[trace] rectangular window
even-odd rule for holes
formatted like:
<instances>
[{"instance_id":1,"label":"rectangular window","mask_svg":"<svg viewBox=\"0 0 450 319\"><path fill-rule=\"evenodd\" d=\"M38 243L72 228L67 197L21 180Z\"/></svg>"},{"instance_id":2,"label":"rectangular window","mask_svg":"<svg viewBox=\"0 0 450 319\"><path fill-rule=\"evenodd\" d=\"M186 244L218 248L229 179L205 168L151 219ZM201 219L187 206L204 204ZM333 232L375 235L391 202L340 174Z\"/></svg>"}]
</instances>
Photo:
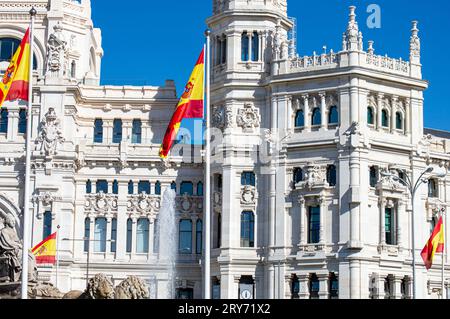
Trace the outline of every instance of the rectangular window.
<instances>
[{"instance_id":1,"label":"rectangular window","mask_svg":"<svg viewBox=\"0 0 450 319\"><path fill-rule=\"evenodd\" d=\"M249 45L250 41L249 36L247 32L245 32L242 34L241 45L241 60L245 62L248 61L249 61Z\"/></svg>"},{"instance_id":2,"label":"rectangular window","mask_svg":"<svg viewBox=\"0 0 450 319\"><path fill-rule=\"evenodd\" d=\"M151 187L150 182L146 181L140 181L138 185L138 194L140 194L144 193L149 195L151 192Z\"/></svg>"},{"instance_id":3,"label":"rectangular window","mask_svg":"<svg viewBox=\"0 0 450 319\"><path fill-rule=\"evenodd\" d=\"M203 243L203 224L202 220L198 220L196 226L196 254L200 255L201 253L202 255Z\"/></svg>"},{"instance_id":4,"label":"rectangular window","mask_svg":"<svg viewBox=\"0 0 450 319\"><path fill-rule=\"evenodd\" d=\"M127 234L126 251L127 253L131 253L132 251L132 232L133 224L132 219L128 219L127 222Z\"/></svg>"},{"instance_id":5,"label":"rectangular window","mask_svg":"<svg viewBox=\"0 0 450 319\"><path fill-rule=\"evenodd\" d=\"M320 207L309 207L308 226L308 244L318 244L320 241L320 213L321 215Z\"/></svg>"},{"instance_id":6,"label":"rectangular window","mask_svg":"<svg viewBox=\"0 0 450 319\"><path fill-rule=\"evenodd\" d=\"M44 218L43 233L43 240L44 240L49 237L52 233L52 214L50 211L46 211L44 214Z\"/></svg>"},{"instance_id":7,"label":"rectangular window","mask_svg":"<svg viewBox=\"0 0 450 319\"><path fill-rule=\"evenodd\" d=\"M255 246L254 240L254 236L255 218L253 212L243 212L241 215L241 247L252 248Z\"/></svg>"},{"instance_id":8,"label":"rectangular window","mask_svg":"<svg viewBox=\"0 0 450 319\"><path fill-rule=\"evenodd\" d=\"M253 32L252 43L252 61L258 61L259 59L259 35L257 31Z\"/></svg>"},{"instance_id":9,"label":"rectangular window","mask_svg":"<svg viewBox=\"0 0 450 319\"><path fill-rule=\"evenodd\" d=\"M122 141L122 120L119 119L115 119L113 123L113 143L116 144L121 143Z\"/></svg>"},{"instance_id":10,"label":"rectangular window","mask_svg":"<svg viewBox=\"0 0 450 319\"><path fill-rule=\"evenodd\" d=\"M103 143L103 121L100 119L96 119L94 125L94 143Z\"/></svg>"},{"instance_id":11,"label":"rectangular window","mask_svg":"<svg viewBox=\"0 0 450 319\"><path fill-rule=\"evenodd\" d=\"M377 186L378 182L378 171L376 167L371 167L370 170L370 185L373 189L374 188Z\"/></svg>"},{"instance_id":12,"label":"rectangular window","mask_svg":"<svg viewBox=\"0 0 450 319\"><path fill-rule=\"evenodd\" d=\"M386 244L389 245L397 245L396 230L396 225L395 210L392 208L386 208L385 213L385 224L386 240Z\"/></svg>"},{"instance_id":13,"label":"rectangular window","mask_svg":"<svg viewBox=\"0 0 450 319\"><path fill-rule=\"evenodd\" d=\"M148 219L143 218L138 220L137 227L137 253L148 253L149 251L149 228L150 224Z\"/></svg>"},{"instance_id":14,"label":"rectangular window","mask_svg":"<svg viewBox=\"0 0 450 319\"><path fill-rule=\"evenodd\" d=\"M241 176L241 185L244 186L256 186L256 180L255 173L253 172L243 172Z\"/></svg>"},{"instance_id":15,"label":"rectangular window","mask_svg":"<svg viewBox=\"0 0 450 319\"><path fill-rule=\"evenodd\" d=\"M316 274L312 274L314 275L311 275L309 286L310 294L310 299L319 299L320 283L320 282Z\"/></svg>"},{"instance_id":16,"label":"rectangular window","mask_svg":"<svg viewBox=\"0 0 450 319\"><path fill-rule=\"evenodd\" d=\"M85 222L84 241L84 252L88 252L89 251L90 239L90 219L86 217Z\"/></svg>"},{"instance_id":17,"label":"rectangular window","mask_svg":"<svg viewBox=\"0 0 450 319\"><path fill-rule=\"evenodd\" d=\"M193 183L191 182L182 182L180 188L180 195L184 195L186 194L190 196L193 196Z\"/></svg>"},{"instance_id":18,"label":"rectangular window","mask_svg":"<svg viewBox=\"0 0 450 319\"><path fill-rule=\"evenodd\" d=\"M133 121L132 132L132 144L141 144L142 142L142 124L141 120L135 120Z\"/></svg>"},{"instance_id":19,"label":"rectangular window","mask_svg":"<svg viewBox=\"0 0 450 319\"><path fill-rule=\"evenodd\" d=\"M99 180L98 182L97 180L96 187L97 193L99 193L103 192L104 194L108 194L108 182L105 180Z\"/></svg>"},{"instance_id":20,"label":"rectangular window","mask_svg":"<svg viewBox=\"0 0 450 319\"><path fill-rule=\"evenodd\" d=\"M330 287L329 296L330 294L330 299L339 299L339 281L337 276L336 276L333 272L330 277L330 281L329 283Z\"/></svg>"},{"instance_id":21,"label":"rectangular window","mask_svg":"<svg viewBox=\"0 0 450 319\"><path fill-rule=\"evenodd\" d=\"M191 254L192 252L192 221L190 220L181 220L179 224L179 250L180 254Z\"/></svg>"},{"instance_id":22,"label":"rectangular window","mask_svg":"<svg viewBox=\"0 0 450 319\"><path fill-rule=\"evenodd\" d=\"M0 133L6 134L8 131L8 110L4 108L2 108L0 112Z\"/></svg>"},{"instance_id":23,"label":"rectangular window","mask_svg":"<svg viewBox=\"0 0 450 319\"><path fill-rule=\"evenodd\" d=\"M111 243L111 252L114 253L116 252L117 244L117 219L115 218L113 218L111 224L111 238L112 242Z\"/></svg>"},{"instance_id":24,"label":"rectangular window","mask_svg":"<svg viewBox=\"0 0 450 319\"><path fill-rule=\"evenodd\" d=\"M95 221L95 230L94 235L95 243L94 247L95 247L94 251L97 253L105 253L106 251L106 243L107 237L106 228L107 222L106 218L97 218Z\"/></svg>"},{"instance_id":25,"label":"rectangular window","mask_svg":"<svg viewBox=\"0 0 450 319\"><path fill-rule=\"evenodd\" d=\"M19 112L19 116L18 131L19 134L26 134L27 128L27 112L25 109L21 109Z\"/></svg>"}]
</instances>

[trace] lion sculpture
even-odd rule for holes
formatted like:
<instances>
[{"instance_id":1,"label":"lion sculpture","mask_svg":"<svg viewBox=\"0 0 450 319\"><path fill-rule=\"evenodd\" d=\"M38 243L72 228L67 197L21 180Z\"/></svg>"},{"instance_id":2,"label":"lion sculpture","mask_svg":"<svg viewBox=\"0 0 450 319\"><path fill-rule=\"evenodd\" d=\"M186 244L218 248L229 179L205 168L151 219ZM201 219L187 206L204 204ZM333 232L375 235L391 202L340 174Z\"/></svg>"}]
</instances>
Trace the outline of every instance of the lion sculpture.
<instances>
[{"instance_id":1,"label":"lion sculpture","mask_svg":"<svg viewBox=\"0 0 450 319\"><path fill-rule=\"evenodd\" d=\"M103 274L96 274L95 277L89 280L88 286L85 292L77 291L72 291L66 294L62 299L114 299L115 294L114 291L114 287L110 279Z\"/></svg>"},{"instance_id":2,"label":"lion sculpture","mask_svg":"<svg viewBox=\"0 0 450 319\"><path fill-rule=\"evenodd\" d=\"M146 283L141 279L135 276L131 276L124 280L121 284L115 288L115 299L124 299L128 300L145 299L150 299L149 289Z\"/></svg>"}]
</instances>

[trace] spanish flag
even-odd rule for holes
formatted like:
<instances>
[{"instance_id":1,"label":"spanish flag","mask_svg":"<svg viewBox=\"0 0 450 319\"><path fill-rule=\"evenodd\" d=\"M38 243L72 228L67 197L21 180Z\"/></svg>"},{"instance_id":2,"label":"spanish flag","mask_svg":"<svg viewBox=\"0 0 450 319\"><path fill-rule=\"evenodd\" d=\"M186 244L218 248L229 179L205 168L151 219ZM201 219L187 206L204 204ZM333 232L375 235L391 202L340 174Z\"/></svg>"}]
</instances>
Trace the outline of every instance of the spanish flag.
<instances>
[{"instance_id":1,"label":"spanish flag","mask_svg":"<svg viewBox=\"0 0 450 319\"><path fill-rule=\"evenodd\" d=\"M6 71L0 84L0 107L3 105L4 101L11 101L19 99L26 101L28 101L28 96L30 76L30 65L31 61L30 56L30 30L28 29L19 47L12 58L9 66Z\"/></svg>"},{"instance_id":2,"label":"spanish flag","mask_svg":"<svg viewBox=\"0 0 450 319\"><path fill-rule=\"evenodd\" d=\"M56 250L57 233L54 233L47 238L35 247L32 249L32 253L35 255L37 264L50 264L55 265L56 263L56 256L57 248Z\"/></svg>"},{"instance_id":3,"label":"spanish flag","mask_svg":"<svg viewBox=\"0 0 450 319\"><path fill-rule=\"evenodd\" d=\"M164 159L167 158L170 151L176 139L183 119L199 119L203 118L204 114L204 63L205 65L204 56L205 53L203 49L187 84L168 127L160 149L160 157Z\"/></svg>"},{"instance_id":4,"label":"spanish flag","mask_svg":"<svg viewBox=\"0 0 450 319\"><path fill-rule=\"evenodd\" d=\"M444 244L445 240L444 227L443 218L441 217L437 225L434 230L432 235L422 252L421 255L424 261L427 270L431 269L433 264L436 253L444 253Z\"/></svg>"}]
</instances>

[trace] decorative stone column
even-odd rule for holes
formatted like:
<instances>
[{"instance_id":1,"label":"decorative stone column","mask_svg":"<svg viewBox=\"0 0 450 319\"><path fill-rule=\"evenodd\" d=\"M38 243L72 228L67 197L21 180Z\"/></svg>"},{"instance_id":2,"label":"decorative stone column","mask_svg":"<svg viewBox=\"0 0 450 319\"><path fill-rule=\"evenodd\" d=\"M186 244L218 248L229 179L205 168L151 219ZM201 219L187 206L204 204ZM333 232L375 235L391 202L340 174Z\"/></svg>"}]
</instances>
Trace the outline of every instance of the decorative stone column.
<instances>
[{"instance_id":1,"label":"decorative stone column","mask_svg":"<svg viewBox=\"0 0 450 319\"><path fill-rule=\"evenodd\" d=\"M324 197L322 195L319 199L320 209L320 243L321 245L325 245L326 241L325 234L325 225L326 221L325 217L326 213L326 201Z\"/></svg>"},{"instance_id":2,"label":"decorative stone column","mask_svg":"<svg viewBox=\"0 0 450 319\"><path fill-rule=\"evenodd\" d=\"M393 279L393 294L392 298L395 299L402 299L402 295L401 288L403 277L398 276L394 276Z\"/></svg>"},{"instance_id":3,"label":"decorative stone column","mask_svg":"<svg viewBox=\"0 0 450 319\"><path fill-rule=\"evenodd\" d=\"M9 108L8 111L8 126L7 137L7 141L13 141L17 140L18 134L19 113L19 109L15 109Z\"/></svg>"},{"instance_id":4,"label":"decorative stone column","mask_svg":"<svg viewBox=\"0 0 450 319\"><path fill-rule=\"evenodd\" d=\"M103 144L111 144L113 139L113 121L109 120L105 121L104 120L103 135Z\"/></svg>"},{"instance_id":5,"label":"decorative stone column","mask_svg":"<svg viewBox=\"0 0 450 319\"><path fill-rule=\"evenodd\" d=\"M292 276L290 275L285 275L285 286L284 284L285 290L284 288L285 294L284 299L288 300L293 298L292 289Z\"/></svg>"},{"instance_id":6,"label":"decorative stone column","mask_svg":"<svg viewBox=\"0 0 450 319\"><path fill-rule=\"evenodd\" d=\"M300 240L299 245L302 247L306 245L306 238L305 234L306 228L306 217L307 211L306 213L307 208L306 205L306 201L304 197L302 196L300 196L298 201L300 205Z\"/></svg>"},{"instance_id":7,"label":"decorative stone column","mask_svg":"<svg viewBox=\"0 0 450 319\"><path fill-rule=\"evenodd\" d=\"M91 240L95 240L95 217L91 215L89 216L90 226L90 231L89 238L90 240L88 244L89 244L89 250L90 254L89 258L91 258L93 253L95 249L95 245L93 241Z\"/></svg>"},{"instance_id":8,"label":"decorative stone column","mask_svg":"<svg viewBox=\"0 0 450 319\"><path fill-rule=\"evenodd\" d=\"M132 219L132 242L131 253L133 259L133 254L134 256L137 252L137 219L138 218L134 217Z\"/></svg>"},{"instance_id":9,"label":"decorative stone column","mask_svg":"<svg viewBox=\"0 0 450 319\"><path fill-rule=\"evenodd\" d=\"M309 96L308 94L307 94L302 95L302 96L304 108L304 124L305 132L311 132L311 126L312 124L310 118Z\"/></svg>"},{"instance_id":10,"label":"decorative stone column","mask_svg":"<svg viewBox=\"0 0 450 319\"><path fill-rule=\"evenodd\" d=\"M406 212L406 204L403 200L399 200L398 203L398 217L397 228L398 246L401 248L406 248L404 241L403 226L409 224L407 223ZM407 234L406 230L405 233Z\"/></svg>"},{"instance_id":11,"label":"decorative stone column","mask_svg":"<svg viewBox=\"0 0 450 319\"><path fill-rule=\"evenodd\" d=\"M376 279L376 287L378 292L377 295L377 299L384 299L386 298L385 287L385 279L383 276L379 275L378 275Z\"/></svg>"},{"instance_id":12,"label":"decorative stone column","mask_svg":"<svg viewBox=\"0 0 450 319\"><path fill-rule=\"evenodd\" d=\"M155 229L155 220L154 218L150 218L149 221L150 222L149 227L149 243L148 245L149 249L149 253L150 255L154 255L155 253L154 249L154 245Z\"/></svg>"},{"instance_id":13,"label":"decorative stone column","mask_svg":"<svg viewBox=\"0 0 450 319\"><path fill-rule=\"evenodd\" d=\"M328 299L330 298L329 287L329 274L327 273L323 274L318 274L319 284L320 289L319 290L319 299Z\"/></svg>"},{"instance_id":14,"label":"decorative stone column","mask_svg":"<svg viewBox=\"0 0 450 319\"><path fill-rule=\"evenodd\" d=\"M192 250L191 252L193 257L195 258L196 256L196 244L197 246L196 240L197 224L198 218L197 216L193 216L191 219L192 223Z\"/></svg>"},{"instance_id":15,"label":"decorative stone column","mask_svg":"<svg viewBox=\"0 0 450 319\"><path fill-rule=\"evenodd\" d=\"M285 134L289 134L287 133L292 130L295 125L292 120L293 118L295 123L295 118L294 118L293 113L293 98L292 96L288 96L286 97L287 105L287 114L285 124Z\"/></svg>"},{"instance_id":16,"label":"decorative stone column","mask_svg":"<svg viewBox=\"0 0 450 319\"><path fill-rule=\"evenodd\" d=\"M105 251L106 259L108 259L108 255L111 253L112 253L111 248L111 247L113 243L111 242L112 238L111 236L112 224L112 216L108 216L107 218L106 233L106 240L107 238L106 245L106 249Z\"/></svg>"},{"instance_id":17,"label":"decorative stone column","mask_svg":"<svg viewBox=\"0 0 450 319\"><path fill-rule=\"evenodd\" d=\"M411 123L412 125L411 118L411 100L409 99L408 98L405 102L405 131L407 136L410 136L411 134Z\"/></svg>"},{"instance_id":18,"label":"decorative stone column","mask_svg":"<svg viewBox=\"0 0 450 319\"><path fill-rule=\"evenodd\" d=\"M310 298L309 285L309 278L310 278L309 274L304 274L298 276L300 283L300 288L299 299L308 299Z\"/></svg>"},{"instance_id":19,"label":"decorative stone column","mask_svg":"<svg viewBox=\"0 0 450 319\"><path fill-rule=\"evenodd\" d=\"M377 130L380 131L383 129L382 121L382 117L383 105L384 94L380 93L378 94L377 103Z\"/></svg>"},{"instance_id":20,"label":"decorative stone column","mask_svg":"<svg viewBox=\"0 0 450 319\"><path fill-rule=\"evenodd\" d=\"M319 94L321 101L321 119L322 117L321 130L323 131L327 131L328 129L328 118L327 114L326 97L326 92L320 92Z\"/></svg>"},{"instance_id":21,"label":"decorative stone column","mask_svg":"<svg viewBox=\"0 0 450 319\"><path fill-rule=\"evenodd\" d=\"M398 96L393 96L392 99L391 116L391 133L395 133L396 131L396 116L398 105Z\"/></svg>"},{"instance_id":22,"label":"decorative stone column","mask_svg":"<svg viewBox=\"0 0 450 319\"><path fill-rule=\"evenodd\" d=\"M380 216L381 220L380 225L380 243L382 246L386 246L386 231L385 227L386 227L385 223L385 219L386 207L387 203L386 199L382 198L379 199L380 211Z\"/></svg>"}]
</instances>

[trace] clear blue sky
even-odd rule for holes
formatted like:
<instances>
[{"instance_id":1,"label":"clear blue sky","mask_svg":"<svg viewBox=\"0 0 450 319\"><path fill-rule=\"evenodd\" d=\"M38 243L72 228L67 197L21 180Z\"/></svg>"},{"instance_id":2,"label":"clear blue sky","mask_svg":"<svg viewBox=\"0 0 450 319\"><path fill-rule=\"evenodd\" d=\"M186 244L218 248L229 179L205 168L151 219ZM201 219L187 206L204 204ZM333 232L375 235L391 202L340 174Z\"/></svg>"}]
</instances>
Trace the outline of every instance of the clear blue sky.
<instances>
[{"instance_id":1,"label":"clear blue sky","mask_svg":"<svg viewBox=\"0 0 450 319\"><path fill-rule=\"evenodd\" d=\"M430 88L425 95L425 127L450 131L449 113L450 103L445 94L450 91L449 79L450 71L450 0L430 0L426 1L412 0L326 0L322 1L288 0L289 16L298 18L298 51L300 55L310 55L314 50L320 53L324 45L337 51L341 50L342 36L347 24L349 5L356 5L359 25L363 32L366 48L368 40L374 40L376 53L396 58L409 59L409 42L411 21L415 19L419 20L420 35L422 40L422 59L424 78L430 81ZM179 94L186 82L202 47L204 39L205 19L210 16L212 9L212 0L181 1L180 0L148 1L136 0L120 1L93 0L92 4L94 25L102 29L104 54L102 69L102 84L163 85L166 79L175 79ZM368 29L366 22L369 14L365 12L369 4L378 4L381 9L381 29Z\"/></svg>"}]
</instances>

